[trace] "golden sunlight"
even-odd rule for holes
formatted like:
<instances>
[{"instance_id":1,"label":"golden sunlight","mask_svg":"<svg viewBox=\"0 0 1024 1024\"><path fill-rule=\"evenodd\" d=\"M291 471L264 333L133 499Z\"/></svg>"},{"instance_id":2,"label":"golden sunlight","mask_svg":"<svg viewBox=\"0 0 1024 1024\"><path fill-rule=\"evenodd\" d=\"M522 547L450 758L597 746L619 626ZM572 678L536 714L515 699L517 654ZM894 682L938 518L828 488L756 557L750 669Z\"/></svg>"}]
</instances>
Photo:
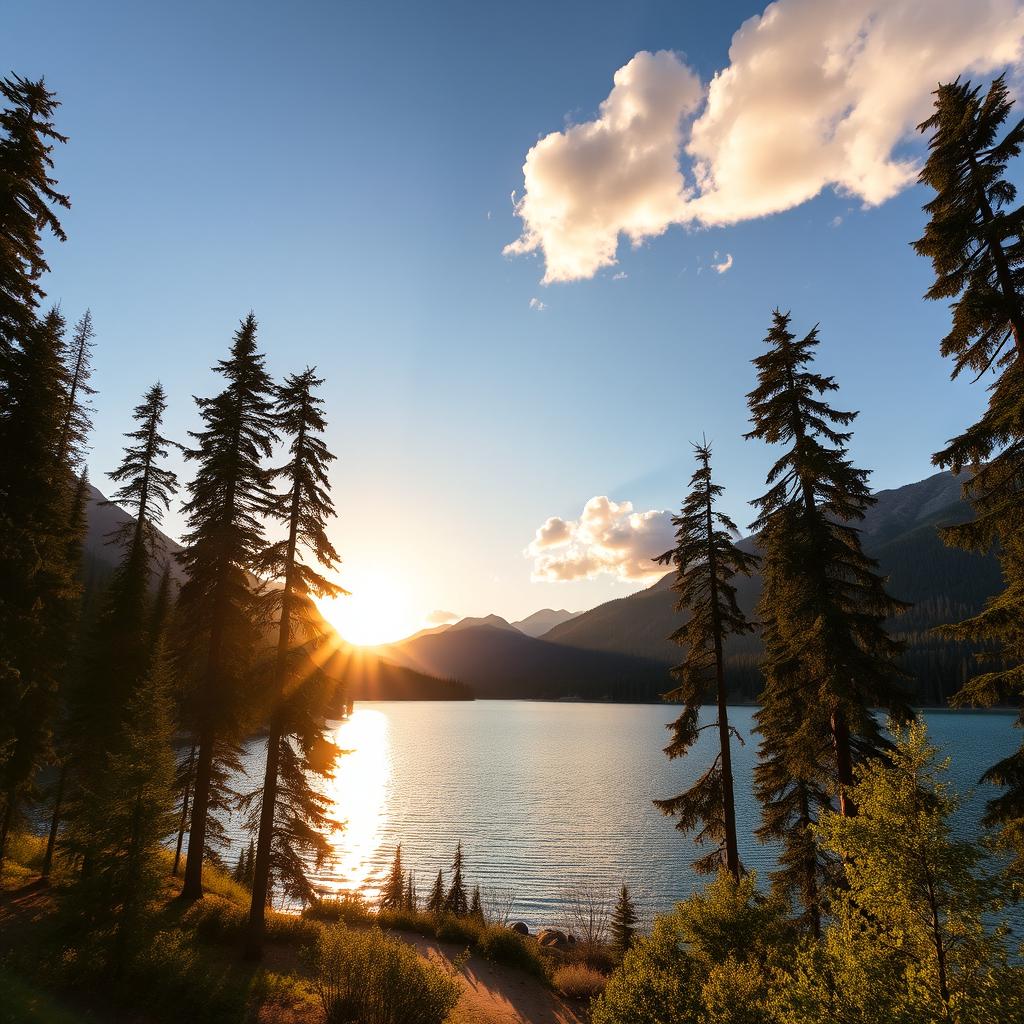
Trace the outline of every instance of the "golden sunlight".
<instances>
[{"instance_id":1,"label":"golden sunlight","mask_svg":"<svg viewBox=\"0 0 1024 1024\"><path fill-rule=\"evenodd\" d=\"M344 585L351 595L318 601L321 613L345 641L356 646L373 646L398 640L416 631L421 625L420 617L413 610L408 589L398 577L385 572L361 573L354 570L345 572Z\"/></svg>"},{"instance_id":2,"label":"golden sunlight","mask_svg":"<svg viewBox=\"0 0 1024 1024\"><path fill-rule=\"evenodd\" d=\"M334 854L330 879L322 878L338 891L362 892L371 897L375 894L364 889L372 871L386 821L386 799L391 773L391 760L387 717L378 710L357 709L349 719L339 725L332 739L345 753L339 759L334 773L326 787L326 794L331 802L330 816L341 823L341 828L329 836Z\"/></svg>"}]
</instances>

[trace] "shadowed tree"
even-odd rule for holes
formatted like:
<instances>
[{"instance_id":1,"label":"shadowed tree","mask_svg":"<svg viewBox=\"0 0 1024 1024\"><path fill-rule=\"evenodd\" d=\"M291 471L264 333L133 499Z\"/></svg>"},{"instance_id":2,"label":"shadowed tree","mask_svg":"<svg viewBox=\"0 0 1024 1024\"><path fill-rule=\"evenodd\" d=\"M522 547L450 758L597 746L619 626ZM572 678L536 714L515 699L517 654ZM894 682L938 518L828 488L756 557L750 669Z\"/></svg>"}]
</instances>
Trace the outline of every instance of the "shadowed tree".
<instances>
[{"instance_id":1,"label":"shadowed tree","mask_svg":"<svg viewBox=\"0 0 1024 1024\"><path fill-rule=\"evenodd\" d=\"M39 302L45 297L38 280L49 270L43 251L43 231L48 231L62 242L66 238L54 208L70 208L68 197L56 191L56 181L51 177L53 144L68 141L54 127L53 117L59 104L53 92L47 90L43 80L33 81L14 75L0 80L0 93L6 105L0 113L0 288L0 424L6 415L12 389L13 357L35 327ZM8 456L16 453L0 443L0 467L5 467Z\"/></svg>"},{"instance_id":2,"label":"shadowed tree","mask_svg":"<svg viewBox=\"0 0 1024 1024\"><path fill-rule=\"evenodd\" d=\"M87 439L92 427L90 398L97 393L91 386L93 341L94 335L91 312L87 309L76 325L66 351L65 361L68 380L66 405L58 442L58 461L67 461L75 469L79 469L84 460L84 453Z\"/></svg>"},{"instance_id":3,"label":"shadowed tree","mask_svg":"<svg viewBox=\"0 0 1024 1024\"><path fill-rule=\"evenodd\" d=\"M457 917L467 916L469 909L469 903L463 875L463 857L461 841L458 841L452 865L452 879L444 899L443 911Z\"/></svg>"},{"instance_id":4,"label":"shadowed tree","mask_svg":"<svg viewBox=\"0 0 1024 1024\"><path fill-rule=\"evenodd\" d=\"M991 372L988 404L980 418L932 458L936 465L970 473L962 490L974 513L974 520L941 531L946 542L972 551L998 550L1006 586L978 615L942 631L950 638L983 643L998 656L954 698L961 704L1017 703L1024 694L1024 309L1024 206L1015 204L1016 188L1005 176L1009 161L1019 156L1024 140L1024 120L1002 132L1013 105L1002 75L985 92L965 81L942 85L936 92L934 113L919 128L931 134L928 159L919 178L936 192L924 209L930 215L923 237L913 244L918 253L930 259L936 276L926 298L952 301L952 325L940 348L953 362L953 379L967 369L977 380ZM983 779L1007 789L989 802L986 823L1002 825L1005 843L1016 852L1016 868L1024 874L1024 746L989 769Z\"/></svg>"},{"instance_id":5,"label":"shadowed tree","mask_svg":"<svg viewBox=\"0 0 1024 1024\"><path fill-rule=\"evenodd\" d=\"M415 872L411 870L408 873L406 888L404 894L403 909L416 913L419 909L419 900L415 880Z\"/></svg>"},{"instance_id":6,"label":"shadowed tree","mask_svg":"<svg viewBox=\"0 0 1024 1024\"><path fill-rule=\"evenodd\" d=\"M49 760L61 681L67 669L79 601L81 519L75 520L73 508L78 485L69 462L58 458L60 430L68 399L63 317L55 309L29 331L11 358L13 390L1 424L6 461L0 485L0 736L0 863L4 856L8 834L34 784L37 769Z\"/></svg>"},{"instance_id":7,"label":"shadowed tree","mask_svg":"<svg viewBox=\"0 0 1024 1024\"><path fill-rule=\"evenodd\" d=\"M261 463L271 452L276 425L270 405L272 385L256 346L257 323L251 312L236 331L228 359L218 362L214 370L226 379L226 387L214 398L196 399L204 428L191 434L197 445L185 455L198 465L184 509L188 525L182 562L188 575L179 599L178 669L191 683L183 705L196 739L197 752L183 898L198 899L203 895L202 874L218 737L236 738L243 730L247 709L241 691L257 645L256 598L249 578L264 549L262 517L268 507L268 473Z\"/></svg>"},{"instance_id":8,"label":"shadowed tree","mask_svg":"<svg viewBox=\"0 0 1024 1024\"><path fill-rule=\"evenodd\" d=\"M474 885L469 908L469 916L483 923L484 917L480 889L479 885Z\"/></svg>"},{"instance_id":9,"label":"shadowed tree","mask_svg":"<svg viewBox=\"0 0 1024 1024\"><path fill-rule=\"evenodd\" d=\"M612 946L620 956L624 955L631 947L636 931L636 926L638 919L634 902L625 883L623 883L620 889L616 904L610 922L610 930L612 938Z\"/></svg>"},{"instance_id":10,"label":"shadowed tree","mask_svg":"<svg viewBox=\"0 0 1024 1024\"><path fill-rule=\"evenodd\" d=\"M678 829L687 833L697 829L695 843L714 842L717 848L695 861L694 868L703 873L714 871L723 864L738 881L741 871L736 830L730 738L739 735L728 723L723 645L725 636L750 632L753 628L739 609L732 579L738 574L750 575L756 568L757 558L738 549L731 538L738 532L731 519L715 507L723 489L713 482L709 444L694 445L698 466L690 481L691 488L680 513L672 519L676 529L676 547L655 558L658 563L676 565L676 578L672 588L677 594L676 610L690 615L686 622L671 634L670 639L686 649L684 661L671 672L679 684L664 697L683 704L679 717L669 726L673 738L664 751L671 758L686 757L704 729L713 728L718 732L718 750L711 764L689 789L675 797L653 801L664 814L676 817ZM713 699L717 710L715 720L702 725L698 722L702 705Z\"/></svg>"},{"instance_id":11,"label":"shadowed tree","mask_svg":"<svg viewBox=\"0 0 1024 1024\"><path fill-rule=\"evenodd\" d=\"M397 844L389 875L382 892L380 902L382 908L395 910L402 909L406 899L405 876L402 865L401 852L401 844Z\"/></svg>"},{"instance_id":12,"label":"shadowed tree","mask_svg":"<svg viewBox=\"0 0 1024 1024\"><path fill-rule=\"evenodd\" d=\"M445 911L445 892L442 871L439 870L427 900L426 908L428 912L436 916L440 916Z\"/></svg>"},{"instance_id":13,"label":"shadowed tree","mask_svg":"<svg viewBox=\"0 0 1024 1024\"><path fill-rule=\"evenodd\" d=\"M761 717L760 730L772 754L775 779L759 776L764 791L786 793L784 772L806 788L806 764L824 755L819 741L826 722L831 741L829 789L837 792L841 814L856 813L849 794L855 761L875 754L886 745L872 708L882 706L901 719L912 717L900 684L905 675L898 664L903 645L889 635L884 622L909 606L889 596L876 562L863 553L856 524L875 500L868 489L868 472L855 467L846 454L850 433L839 428L849 425L858 414L834 409L823 398L838 387L834 380L810 369L818 339L816 327L798 341L789 329L790 316L775 310L764 353L753 360L758 372L758 386L747 396L753 428L746 436L786 448L767 474L768 491L754 502L759 516L753 525L765 554L765 586L758 612L772 647L766 662L763 701L787 701ZM802 703L808 719L807 749L791 750L792 762L778 757L786 745L773 729L783 728Z\"/></svg>"},{"instance_id":14,"label":"shadowed tree","mask_svg":"<svg viewBox=\"0 0 1024 1024\"><path fill-rule=\"evenodd\" d=\"M311 368L301 374L289 376L277 391L273 410L278 430L289 440L289 460L269 473L271 479L283 481L285 488L270 499L266 511L286 529L284 538L266 547L255 564L259 575L276 585L265 588L261 598L261 614L277 631L277 645L271 672L270 714L264 779L258 802L258 829L253 890L246 944L247 957L261 956L265 910L270 884L272 859L298 866L296 843L301 840L306 851L321 857L328 852L322 836L326 804L300 772L289 777L290 803L278 807L278 772L301 753L304 758L316 747L318 757L327 759L316 767L322 776L334 769L330 751L338 752L323 736L324 719L334 693L330 681L320 667L317 650L330 635L313 601L318 597L336 597L347 592L327 579L315 566L334 570L341 561L326 532L326 522L335 515L327 473L333 458L321 437L327 426L322 414L323 400L315 393L323 382ZM275 841L275 831L284 827L291 839L286 850L283 836ZM307 886L294 877L295 890L309 895Z\"/></svg>"}]
</instances>

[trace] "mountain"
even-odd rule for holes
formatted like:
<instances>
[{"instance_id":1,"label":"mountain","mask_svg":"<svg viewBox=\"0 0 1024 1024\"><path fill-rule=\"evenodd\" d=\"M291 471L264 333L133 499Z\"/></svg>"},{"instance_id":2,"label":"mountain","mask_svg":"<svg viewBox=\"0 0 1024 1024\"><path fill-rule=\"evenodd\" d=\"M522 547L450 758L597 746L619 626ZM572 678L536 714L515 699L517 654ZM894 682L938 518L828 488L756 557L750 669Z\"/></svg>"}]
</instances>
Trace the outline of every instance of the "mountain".
<instances>
[{"instance_id":1,"label":"mountain","mask_svg":"<svg viewBox=\"0 0 1024 1024\"><path fill-rule=\"evenodd\" d=\"M502 617L494 614L481 617L470 617L464 618L449 626L445 632L450 632L482 627L516 632L515 627Z\"/></svg>"},{"instance_id":2,"label":"mountain","mask_svg":"<svg viewBox=\"0 0 1024 1024\"><path fill-rule=\"evenodd\" d=\"M889 591L899 598L914 602L914 607L891 623L892 630L907 641L906 666L916 678L916 698L923 703L941 704L963 683L973 649L970 645L941 640L930 631L936 626L975 614L1003 584L995 556L975 554L946 547L937 534L937 527L968 519L971 513L960 497L960 480L948 473L940 473L919 482L876 493L877 501L861 525L864 550L879 561L882 571L889 576ZM589 650L643 657L668 665L679 661L679 649L665 639L679 623L679 613L675 612L671 573L643 592L603 604L551 629L542 640ZM761 686L757 664L761 644L756 637L730 638L726 651L733 694L752 700ZM760 593L759 578L737 580L739 605L751 616ZM739 543L746 550L757 551L752 538Z\"/></svg>"},{"instance_id":3,"label":"mountain","mask_svg":"<svg viewBox=\"0 0 1024 1024\"><path fill-rule=\"evenodd\" d=\"M512 623L513 627L528 636L537 638L542 636L555 627L577 616L579 612L571 612L564 609L557 610L546 608L540 610L521 620Z\"/></svg>"},{"instance_id":4,"label":"mountain","mask_svg":"<svg viewBox=\"0 0 1024 1024\"><path fill-rule=\"evenodd\" d=\"M379 650L387 660L434 676L459 679L470 687L478 698L656 700L668 685L664 664L619 653L580 649L527 636L507 625L503 628L490 625L474 625L413 638Z\"/></svg>"}]
</instances>

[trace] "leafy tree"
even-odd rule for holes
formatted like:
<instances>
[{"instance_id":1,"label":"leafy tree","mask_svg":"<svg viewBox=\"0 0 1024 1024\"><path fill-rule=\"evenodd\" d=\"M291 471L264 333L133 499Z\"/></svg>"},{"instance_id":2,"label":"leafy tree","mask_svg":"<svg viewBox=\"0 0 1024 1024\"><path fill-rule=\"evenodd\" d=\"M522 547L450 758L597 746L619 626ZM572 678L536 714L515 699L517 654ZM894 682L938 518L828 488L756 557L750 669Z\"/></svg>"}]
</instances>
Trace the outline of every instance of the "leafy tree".
<instances>
[{"instance_id":1,"label":"leafy tree","mask_svg":"<svg viewBox=\"0 0 1024 1024\"><path fill-rule=\"evenodd\" d=\"M966 1022L1019 1019L1024 1009L1021 987L1024 970L1008 966L1005 926L990 927L1002 906L1004 888L981 846L976 841L957 838L950 823L962 803L942 779L949 761L939 762L920 724L903 731L893 722L896 743L888 758L858 765L854 794L859 814L851 819L826 811L815 831L821 844L841 858L846 885L835 890L831 903L831 918L823 944L799 957L794 978L783 987L788 1019L804 1021L846 1020L855 1021L893 1020Z\"/></svg>"},{"instance_id":2,"label":"leafy tree","mask_svg":"<svg viewBox=\"0 0 1024 1024\"><path fill-rule=\"evenodd\" d=\"M444 912L457 917L467 916L469 909L469 903L463 876L463 854L460 840L457 845L453 860L451 882L445 895L443 908Z\"/></svg>"},{"instance_id":3,"label":"leafy tree","mask_svg":"<svg viewBox=\"0 0 1024 1024\"><path fill-rule=\"evenodd\" d=\"M381 895L380 904L382 908L397 910L402 908L405 904L406 898L405 875L402 865L401 852L401 844L399 843L396 848L390 872Z\"/></svg>"},{"instance_id":4,"label":"leafy tree","mask_svg":"<svg viewBox=\"0 0 1024 1024\"><path fill-rule=\"evenodd\" d=\"M6 105L0 113L0 250L0 423L7 414L14 385L12 359L36 328L37 309L44 296L39 280L48 269L43 250L43 231L48 231L62 242L66 238L54 208L70 208L68 197L56 191L56 181L51 177L53 144L68 141L56 130L53 120L59 102L42 80L34 81L15 75L0 80L0 92ZM17 453L0 443L0 467L6 477L6 460Z\"/></svg>"},{"instance_id":5,"label":"leafy tree","mask_svg":"<svg viewBox=\"0 0 1024 1024\"><path fill-rule=\"evenodd\" d=\"M271 382L256 346L257 322L250 312L235 333L229 357L213 368L226 379L226 387L215 397L196 399L204 428L191 434L197 446L185 455L198 465L184 509L188 527L182 561L188 575L179 598L178 668L191 683L185 702L186 717L195 732L197 751L183 898L196 899L202 896L202 865L206 851L218 739L235 739L243 730L247 708L241 691L257 646L256 599L249 577L264 549L262 516L268 506L268 474L261 461L270 455L276 425L270 404Z\"/></svg>"},{"instance_id":6,"label":"leafy tree","mask_svg":"<svg viewBox=\"0 0 1024 1024\"><path fill-rule=\"evenodd\" d=\"M617 901L611 917L610 928L612 939L612 946L620 956L625 954L632 944L636 931L636 926L638 919L634 902L625 883L623 883L620 889Z\"/></svg>"},{"instance_id":7,"label":"leafy tree","mask_svg":"<svg viewBox=\"0 0 1024 1024\"><path fill-rule=\"evenodd\" d=\"M773 629L779 648L766 666L771 671L786 651L794 661L787 670L802 677L808 708L821 708L827 715L832 740L834 779L842 813L854 813L849 797L855 759L873 754L883 746L879 725L870 708L882 706L909 717L900 683L904 675L897 662L903 647L886 632L885 621L908 606L888 595L876 562L863 553L856 524L875 501L868 488L868 472L852 466L846 451L851 434L838 428L849 425L858 414L831 408L823 397L839 388L833 379L810 370L819 338L816 326L800 341L789 330L790 316L776 310L766 339L767 351L754 359L759 384L748 396L753 428L746 436L787 447L768 473L769 490L754 502L759 515L753 526L766 546L765 594L758 611L767 628ZM768 678L764 696L771 697L773 688Z\"/></svg>"},{"instance_id":8,"label":"leafy tree","mask_svg":"<svg viewBox=\"0 0 1024 1024\"><path fill-rule=\"evenodd\" d=\"M747 633L753 629L738 606L733 578L738 574L751 575L757 564L756 557L738 550L732 539L738 529L729 517L714 507L724 489L713 482L709 444L694 445L698 466L691 479L691 489L678 516L674 516L677 546L656 558L658 562L677 566L673 590L679 595L675 610L689 613L689 619L669 637L686 649L685 661L671 672L680 685L664 696L684 705L678 718L670 726L673 738L665 750L670 758L683 757L690 751L704 728L717 728L719 748L711 765L687 791L675 797L654 801L663 813L677 817L677 828L687 833L699 827L695 840L699 845L709 839L717 844L715 850L695 861L695 869L706 874L723 862L737 880L741 871L737 841L730 743L733 735L743 742L728 720L722 643L727 635ZM699 724L700 709L711 697L717 704L717 718L706 725Z\"/></svg>"},{"instance_id":9,"label":"leafy tree","mask_svg":"<svg viewBox=\"0 0 1024 1024\"><path fill-rule=\"evenodd\" d=\"M446 901L442 872L439 870L436 878L429 895L426 906L427 911L435 916L439 916L444 913Z\"/></svg>"},{"instance_id":10,"label":"leafy tree","mask_svg":"<svg viewBox=\"0 0 1024 1024\"><path fill-rule=\"evenodd\" d=\"M316 393L323 382L311 368L301 374L289 376L277 391L273 410L278 429L290 440L288 462L270 472L270 478L284 481L285 489L268 501L268 514L287 528L284 538L268 546L255 563L262 578L282 585L265 588L261 602L263 615L277 630L277 649L272 671L270 720L264 780L259 802L254 882L247 937L247 955L257 959L260 955L272 861L301 875L301 860L295 856L304 851L323 858L329 851L323 835L327 803L307 780L306 772L315 767L322 777L332 772L337 748L327 743L323 731L324 718L334 690L317 657L311 655L331 634L325 627L313 599L347 593L302 558L307 552L319 566L333 570L341 560L326 533L326 522L335 515L327 472L334 458L321 438L326 426L322 411L323 401ZM288 800L280 801L279 774L288 764L294 770L287 782ZM290 877L286 882L306 898L313 895L304 877ZM315 746L320 763L308 757Z\"/></svg>"},{"instance_id":11,"label":"leafy tree","mask_svg":"<svg viewBox=\"0 0 1024 1024\"><path fill-rule=\"evenodd\" d=\"M988 405L981 417L932 457L936 465L970 473L962 489L973 510L974 520L940 531L948 544L976 551L998 550L1006 586L980 613L943 631L948 638L980 642L995 655L987 669L970 679L956 699L963 704L1016 703L1024 692L1024 337L1024 206L1015 205L1016 187L1005 176L1010 160L1019 156L1024 139L1024 121L1002 131L1013 104L1002 75L982 94L982 89L960 81L938 87L933 114L919 128L930 133L929 156L919 178L936 192L925 208L930 220L914 249L932 262L936 277L925 297L936 300L952 300L952 328L940 345L943 355L953 359L953 379L966 369L979 379L991 370ZM1024 875L1024 744L1018 751L991 767L983 778L1006 789L989 802L986 823L1003 825L1003 839L1016 853L1018 871Z\"/></svg>"},{"instance_id":12,"label":"leafy tree","mask_svg":"<svg viewBox=\"0 0 1024 1024\"><path fill-rule=\"evenodd\" d=\"M72 642L80 592L79 576L81 521L75 521L73 506L78 486L69 464L58 459L58 437L67 399L63 317L54 309L25 335L12 358L11 391L3 419L0 448L8 455L0 481L0 680L0 859L2 863L8 834L33 788L36 770L50 758L58 697Z\"/></svg>"}]
</instances>

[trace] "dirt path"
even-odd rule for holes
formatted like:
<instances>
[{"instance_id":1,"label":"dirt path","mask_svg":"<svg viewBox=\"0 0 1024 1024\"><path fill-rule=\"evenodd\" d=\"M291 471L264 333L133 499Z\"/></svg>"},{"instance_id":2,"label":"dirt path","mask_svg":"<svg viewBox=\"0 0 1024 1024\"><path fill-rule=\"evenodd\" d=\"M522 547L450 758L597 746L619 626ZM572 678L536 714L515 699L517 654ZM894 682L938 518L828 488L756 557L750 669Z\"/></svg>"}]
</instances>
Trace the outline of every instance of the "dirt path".
<instances>
[{"instance_id":1,"label":"dirt path","mask_svg":"<svg viewBox=\"0 0 1024 1024\"><path fill-rule=\"evenodd\" d=\"M517 969L493 963L473 954L465 963L461 972L465 991L451 1019L452 1024L588 1024L589 1016L583 1008L571 1004L554 993L539 980ZM415 946L422 955L428 958L443 957L450 961L456 960L464 950L462 946L404 933L401 938Z\"/></svg>"}]
</instances>

